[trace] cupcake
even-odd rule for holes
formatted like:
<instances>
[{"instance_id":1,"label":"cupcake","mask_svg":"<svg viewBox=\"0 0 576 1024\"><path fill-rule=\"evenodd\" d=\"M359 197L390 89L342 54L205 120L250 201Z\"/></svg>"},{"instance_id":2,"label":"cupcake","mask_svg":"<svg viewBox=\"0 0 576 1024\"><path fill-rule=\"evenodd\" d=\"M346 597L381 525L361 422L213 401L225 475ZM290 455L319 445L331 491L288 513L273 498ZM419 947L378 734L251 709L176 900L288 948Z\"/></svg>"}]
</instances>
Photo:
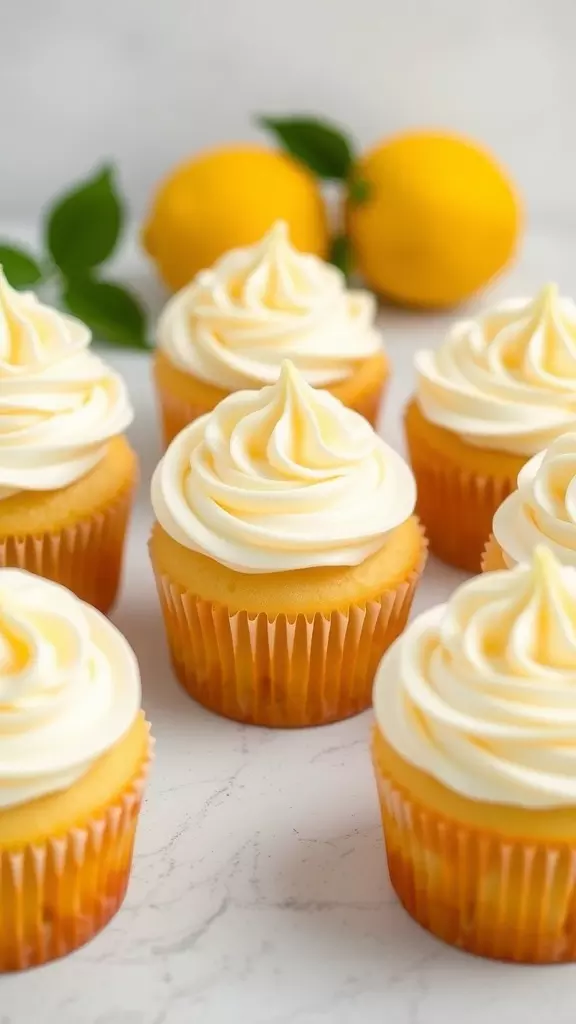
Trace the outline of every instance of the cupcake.
<instances>
[{"instance_id":1,"label":"cupcake","mask_svg":"<svg viewBox=\"0 0 576 1024\"><path fill-rule=\"evenodd\" d=\"M123 434L133 417L126 388L119 376L89 350L90 332L84 324L41 303L33 294L13 291L0 271L0 566L22 567L67 586L83 599L106 612L113 603L118 586L126 526L137 473L136 458Z\"/></svg>"},{"instance_id":2,"label":"cupcake","mask_svg":"<svg viewBox=\"0 0 576 1024\"><path fill-rule=\"evenodd\" d=\"M518 477L518 489L505 500L495 514L492 535L484 553L483 571L511 568L520 563L530 561L535 546L542 544L552 550L561 563L576 567L576 433L564 435L553 442L547 450L537 455L524 466Z\"/></svg>"},{"instance_id":3,"label":"cupcake","mask_svg":"<svg viewBox=\"0 0 576 1024\"><path fill-rule=\"evenodd\" d=\"M429 536L432 551L449 564L477 573L495 511L516 485L516 479L525 462L565 432L576 429L576 304L558 296L556 286L548 285L534 301L516 300L502 304L478 319L457 323L437 352L421 351L416 355L417 391L406 412L407 441L418 488L418 511Z\"/></svg>"},{"instance_id":4,"label":"cupcake","mask_svg":"<svg viewBox=\"0 0 576 1024\"><path fill-rule=\"evenodd\" d=\"M325 391L313 389L290 362L284 362L277 382L257 391L238 391L180 433L168 448L152 479L152 501L156 517L150 548L174 668L182 685L200 703L222 715L244 722L270 726L305 726L332 722L359 712L369 706L373 676L381 655L404 627L425 555L424 537L414 513L415 483L406 463L379 438L367 421Z\"/></svg>"},{"instance_id":5,"label":"cupcake","mask_svg":"<svg viewBox=\"0 0 576 1024\"><path fill-rule=\"evenodd\" d=\"M0 972L40 965L75 950L99 932L121 906L128 882L136 826L150 754L149 728L140 709L140 677L134 653L120 633L98 612L62 587L21 570L0 568Z\"/></svg>"},{"instance_id":6,"label":"cupcake","mask_svg":"<svg viewBox=\"0 0 576 1024\"><path fill-rule=\"evenodd\" d=\"M405 908L416 921L446 942L482 956L541 964L576 960L576 624L576 569L560 565L549 549L539 545L531 563L512 570L481 575L458 588L446 605L433 608L416 619L383 659L376 678L374 700L377 723L372 743L391 883Z\"/></svg>"},{"instance_id":7,"label":"cupcake","mask_svg":"<svg viewBox=\"0 0 576 1024\"><path fill-rule=\"evenodd\" d=\"M282 361L288 357L310 385L327 388L346 405L363 414L374 425L389 368L379 332L375 329L375 299L366 291L348 290L342 272L312 254L302 254L291 246L285 224L280 221L258 245L229 252L210 269L203 271L168 302L158 324L158 345L154 369L166 445L187 423L212 410L228 394L273 383L277 379Z\"/></svg>"}]
</instances>

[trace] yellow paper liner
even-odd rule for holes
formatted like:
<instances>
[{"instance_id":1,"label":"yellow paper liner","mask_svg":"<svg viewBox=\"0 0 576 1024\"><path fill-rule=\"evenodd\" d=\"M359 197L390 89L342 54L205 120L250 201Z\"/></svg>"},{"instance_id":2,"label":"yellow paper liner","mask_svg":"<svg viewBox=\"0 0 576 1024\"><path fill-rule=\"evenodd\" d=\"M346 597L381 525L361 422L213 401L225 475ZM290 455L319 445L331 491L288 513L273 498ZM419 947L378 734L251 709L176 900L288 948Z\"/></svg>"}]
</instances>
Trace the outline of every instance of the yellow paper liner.
<instances>
[{"instance_id":1,"label":"yellow paper liner","mask_svg":"<svg viewBox=\"0 0 576 1024\"><path fill-rule=\"evenodd\" d=\"M186 426L201 416L211 411L215 406L188 402L161 385L156 380L156 385L164 446L167 447L176 435ZM380 386L358 396L350 406L370 422L372 426L377 427L380 410L386 390L387 378Z\"/></svg>"},{"instance_id":2,"label":"yellow paper liner","mask_svg":"<svg viewBox=\"0 0 576 1024\"><path fill-rule=\"evenodd\" d=\"M132 502L134 487L132 481L119 497L89 518L59 530L42 533L0 537L0 567L11 567L24 569L54 581L72 590L78 597L105 613L109 611L115 600L120 580L126 530Z\"/></svg>"},{"instance_id":3,"label":"yellow paper liner","mask_svg":"<svg viewBox=\"0 0 576 1024\"><path fill-rule=\"evenodd\" d=\"M326 724L352 716L370 707L373 676L383 653L404 629L426 556L426 543L423 537L421 564L400 584L367 603L329 614L268 615L240 611L232 613L224 605L205 601L164 575L156 572L156 580L174 670L182 686L195 700L218 714L246 723L272 727L299 727Z\"/></svg>"},{"instance_id":4,"label":"yellow paper liner","mask_svg":"<svg viewBox=\"0 0 576 1024\"><path fill-rule=\"evenodd\" d=\"M481 568L482 572L486 572L502 570L506 570L507 566L505 562L501 548L493 535L491 535L482 555Z\"/></svg>"},{"instance_id":5,"label":"yellow paper liner","mask_svg":"<svg viewBox=\"0 0 576 1024\"><path fill-rule=\"evenodd\" d=\"M552 843L500 837L452 820L413 800L406 790L384 775L373 746L373 753L390 880L401 903L412 918L443 941L474 954L490 958L527 963L556 963L576 960L576 848L566 843Z\"/></svg>"},{"instance_id":6,"label":"yellow paper liner","mask_svg":"<svg viewBox=\"0 0 576 1024\"><path fill-rule=\"evenodd\" d=\"M164 445L166 448L177 434L186 426L201 416L213 410L213 405L204 406L186 401L156 382L156 386Z\"/></svg>"},{"instance_id":7,"label":"yellow paper liner","mask_svg":"<svg viewBox=\"0 0 576 1024\"><path fill-rule=\"evenodd\" d=\"M486 544L486 538L490 536L494 514L506 497L516 489L516 477L482 477L458 469L447 462L441 462L437 455L420 443L419 439L411 439L408 433L411 466L416 480L418 495L416 511L426 530L432 553L448 564L473 573L480 572L482 555Z\"/></svg>"},{"instance_id":8,"label":"yellow paper liner","mask_svg":"<svg viewBox=\"0 0 576 1024\"><path fill-rule=\"evenodd\" d=\"M147 754L136 776L111 804L100 811L98 815L61 835L36 843L24 845L21 850L0 850L0 972L16 971L41 965L71 953L99 933L122 905L129 880L137 822L152 755L153 742L150 738Z\"/></svg>"}]
</instances>

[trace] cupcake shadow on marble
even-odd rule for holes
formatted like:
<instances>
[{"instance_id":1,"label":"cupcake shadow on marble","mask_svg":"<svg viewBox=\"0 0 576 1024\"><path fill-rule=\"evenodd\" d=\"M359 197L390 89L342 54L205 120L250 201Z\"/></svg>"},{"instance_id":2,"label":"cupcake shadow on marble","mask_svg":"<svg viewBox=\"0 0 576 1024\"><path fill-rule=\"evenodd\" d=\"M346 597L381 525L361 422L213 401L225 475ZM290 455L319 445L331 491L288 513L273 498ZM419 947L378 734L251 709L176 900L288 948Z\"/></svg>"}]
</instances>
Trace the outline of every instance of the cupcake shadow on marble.
<instances>
[{"instance_id":1,"label":"cupcake shadow on marble","mask_svg":"<svg viewBox=\"0 0 576 1024\"><path fill-rule=\"evenodd\" d=\"M404 627L426 556L426 542L413 512L415 493L413 478L404 461L381 440L366 421L326 392L310 388L291 364L285 363L277 383L257 392L240 392L224 400L213 414L191 425L174 440L155 473L151 493L157 520L152 533L150 550L174 668L181 683L196 700L222 715L251 724L285 727L325 724L355 714L369 706L373 676L381 654Z\"/></svg>"}]
</instances>

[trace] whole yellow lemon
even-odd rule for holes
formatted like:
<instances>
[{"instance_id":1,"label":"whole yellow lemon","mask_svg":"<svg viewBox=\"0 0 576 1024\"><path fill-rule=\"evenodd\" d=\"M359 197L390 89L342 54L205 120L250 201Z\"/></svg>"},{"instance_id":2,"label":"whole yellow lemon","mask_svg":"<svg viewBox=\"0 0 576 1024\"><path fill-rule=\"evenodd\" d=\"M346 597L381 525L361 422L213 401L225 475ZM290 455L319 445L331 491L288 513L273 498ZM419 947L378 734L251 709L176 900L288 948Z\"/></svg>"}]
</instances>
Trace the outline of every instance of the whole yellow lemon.
<instances>
[{"instance_id":1,"label":"whole yellow lemon","mask_svg":"<svg viewBox=\"0 0 576 1024\"><path fill-rule=\"evenodd\" d=\"M171 290L179 290L199 271L211 266L217 258L230 249L256 243L277 219L288 222L292 243L301 250L325 257L329 244L326 210L319 188L311 172L288 155L254 145L221 148L207 152L178 166L160 185L142 234L144 247L155 261L162 279Z\"/></svg>"},{"instance_id":2,"label":"whole yellow lemon","mask_svg":"<svg viewBox=\"0 0 576 1024\"><path fill-rule=\"evenodd\" d=\"M462 302L483 286L503 268L513 255L520 230L521 213L518 198L510 181L489 153L470 142L452 135L423 131L402 133L371 150L357 164L354 175L358 197L352 191L346 210L347 228L356 264L369 285L379 294L401 304L425 308L447 308Z\"/></svg>"}]
</instances>

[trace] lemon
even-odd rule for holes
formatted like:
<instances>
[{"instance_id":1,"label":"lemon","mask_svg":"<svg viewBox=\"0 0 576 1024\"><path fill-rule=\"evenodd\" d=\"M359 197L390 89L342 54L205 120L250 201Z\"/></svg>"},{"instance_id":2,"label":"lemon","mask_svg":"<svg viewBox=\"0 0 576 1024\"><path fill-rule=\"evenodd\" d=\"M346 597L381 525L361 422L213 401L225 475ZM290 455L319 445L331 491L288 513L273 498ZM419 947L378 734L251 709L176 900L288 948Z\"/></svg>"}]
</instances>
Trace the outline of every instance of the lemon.
<instances>
[{"instance_id":1,"label":"lemon","mask_svg":"<svg viewBox=\"0 0 576 1024\"><path fill-rule=\"evenodd\" d=\"M382 296L404 305L439 309L453 306L470 297L501 270L513 255L519 233L521 217L519 202L513 186L491 155L473 143L453 135L421 131L401 134L377 146L358 161L353 176L356 184L347 203L346 213L347 229L356 263L368 285Z\"/></svg>"},{"instance_id":2,"label":"lemon","mask_svg":"<svg viewBox=\"0 0 576 1024\"><path fill-rule=\"evenodd\" d=\"M287 154L256 146L245 145L217 149L203 154L176 167L159 187L142 234L144 247L155 261L162 279L170 289L177 290L187 283L197 272L212 265L218 257L232 248L253 244L262 238L276 220L281 219L289 224L291 241L301 250L325 257L329 247L326 211L319 187L311 172Z\"/></svg>"}]
</instances>

